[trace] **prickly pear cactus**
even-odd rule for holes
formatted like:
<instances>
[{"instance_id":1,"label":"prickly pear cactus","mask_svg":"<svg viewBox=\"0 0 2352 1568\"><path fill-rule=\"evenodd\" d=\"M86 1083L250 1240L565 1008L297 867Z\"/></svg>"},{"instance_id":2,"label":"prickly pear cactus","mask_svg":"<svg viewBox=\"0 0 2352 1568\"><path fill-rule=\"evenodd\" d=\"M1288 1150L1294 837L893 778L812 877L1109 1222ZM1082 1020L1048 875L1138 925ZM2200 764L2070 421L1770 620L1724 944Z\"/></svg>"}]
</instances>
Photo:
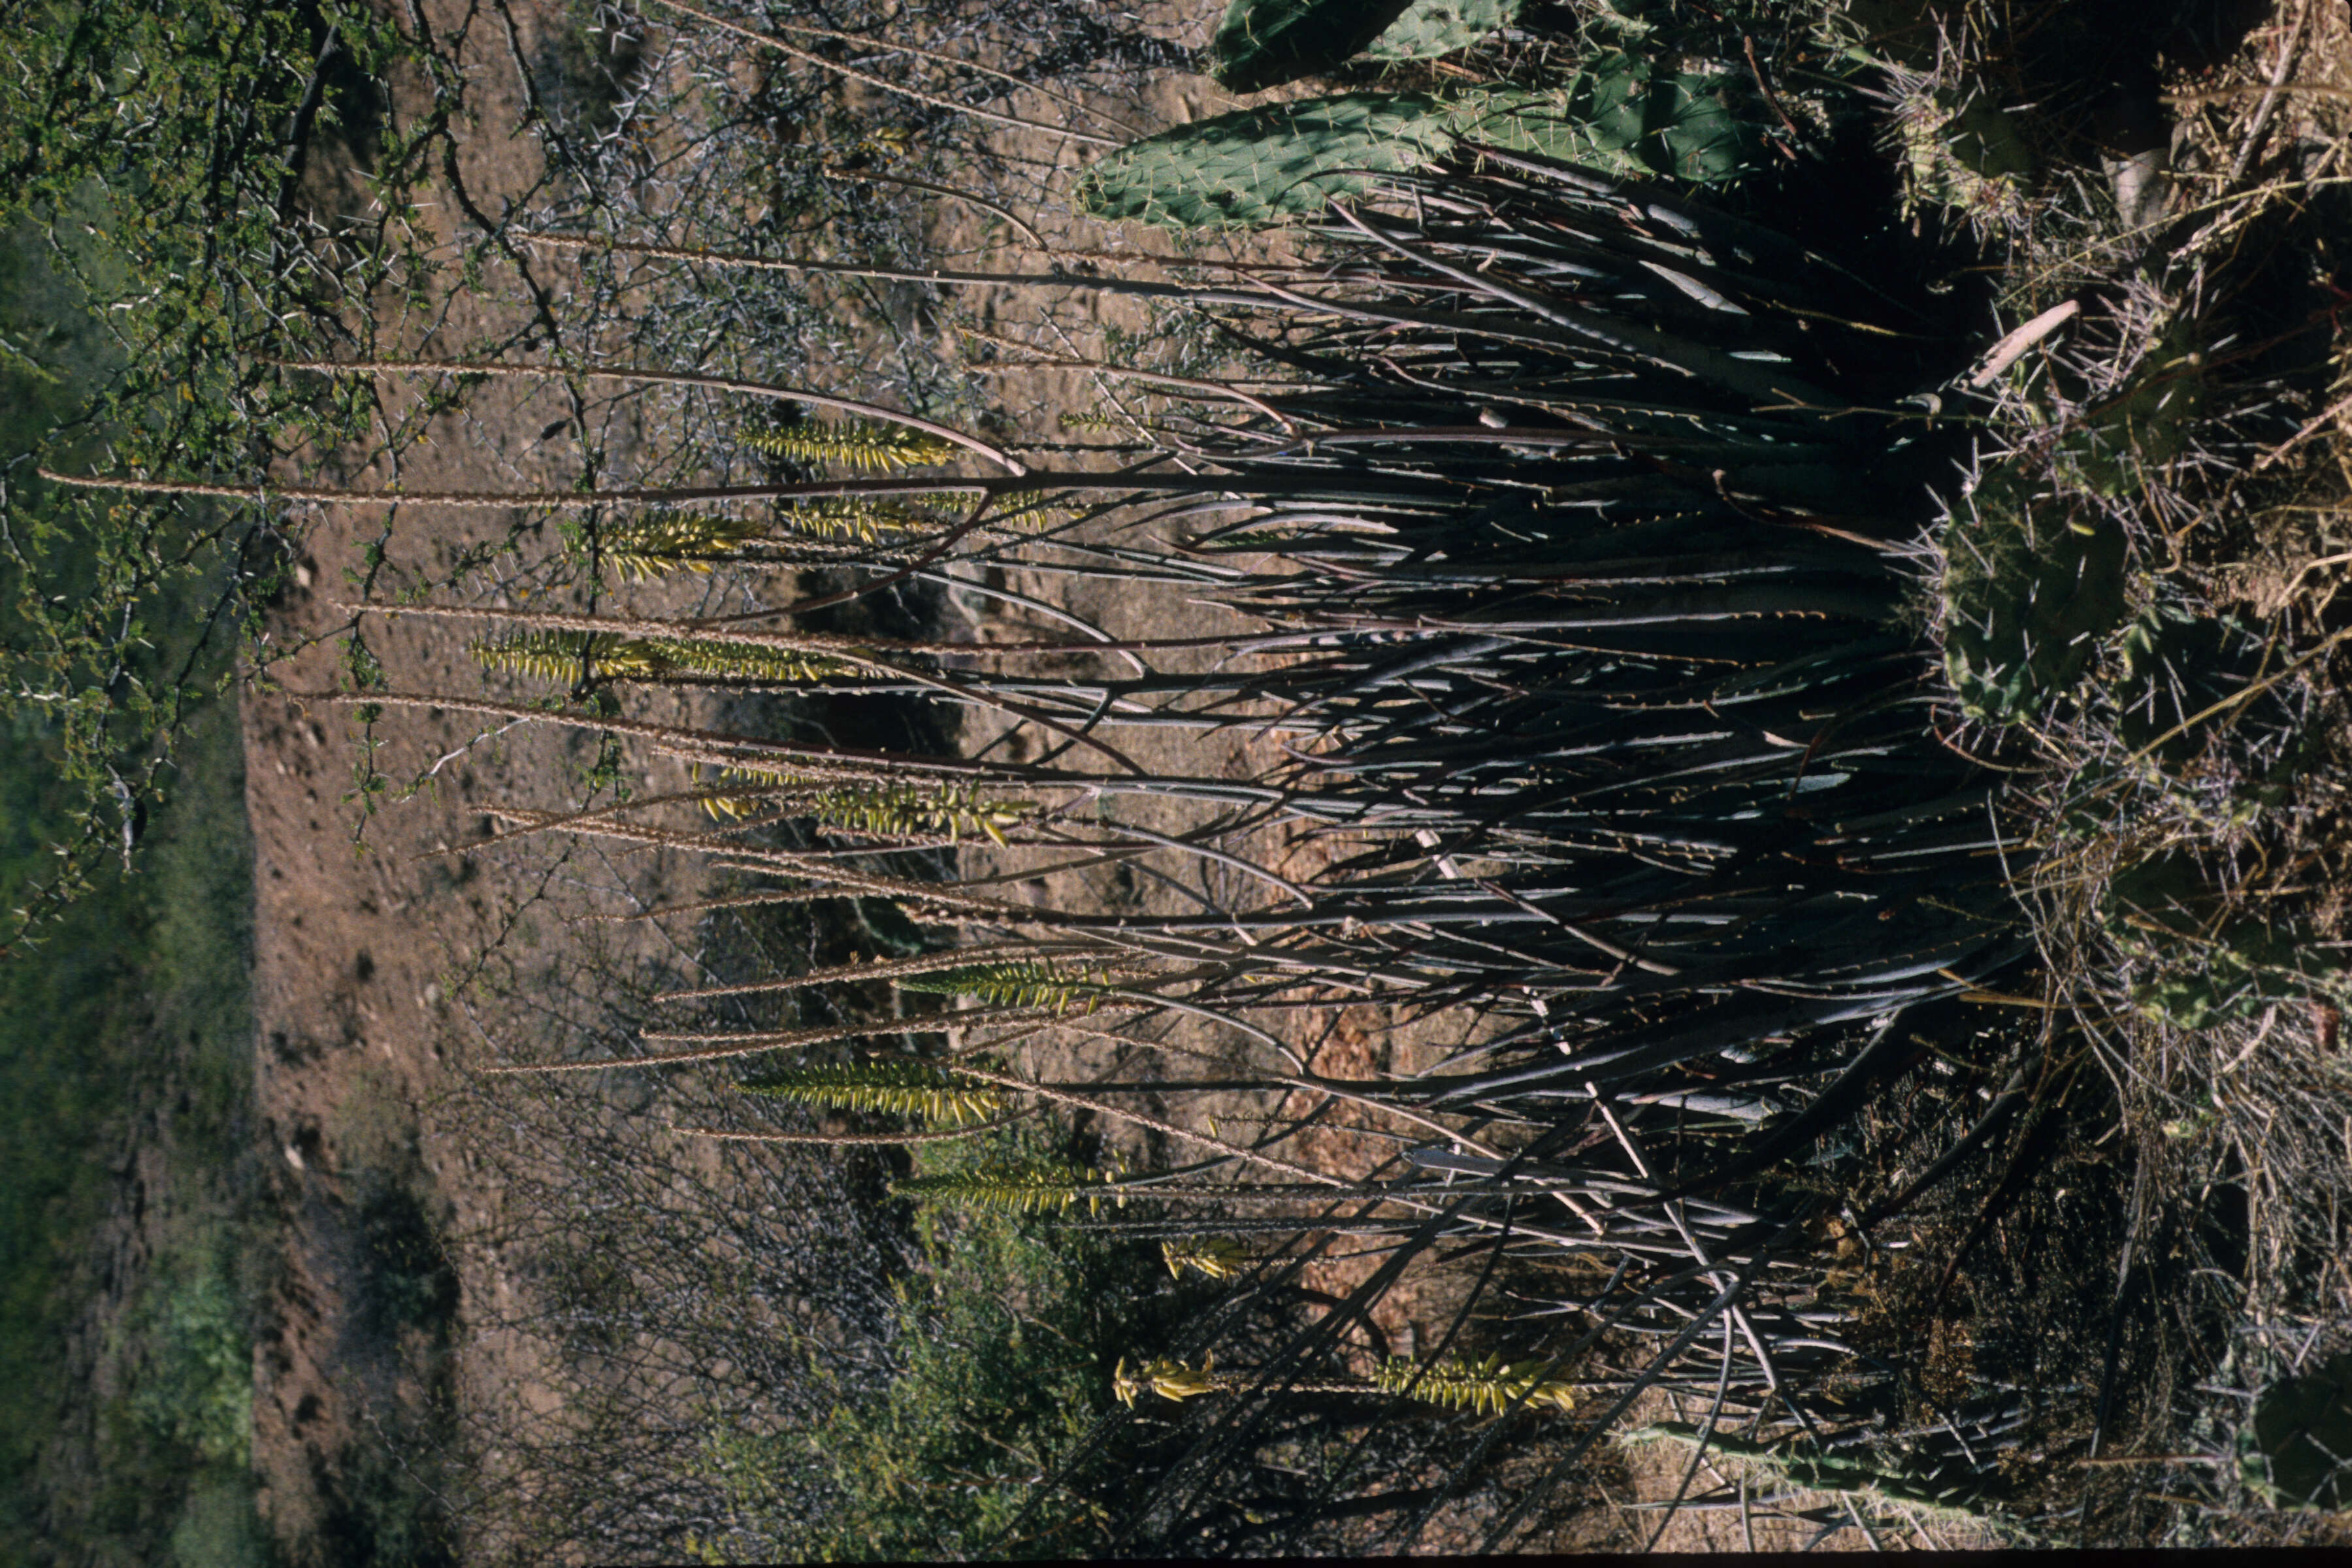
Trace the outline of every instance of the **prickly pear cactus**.
<instances>
[{"instance_id":1,"label":"prickly pear cactus","mask_svg":"<svg viewBox=\"0 0 2352 1568\"><path fill-rule=\"evenodd\" d=\"M2168 851L2126 868L2113 878L2101 894L2101 921L2122 952L2150 970L2135 988L2135 1002L2146 1015L2177 1028L2197 1030L2233 1018L2250 1017L2274 1003L2320 997L2341 1001L2348 987L2341 961L2331 952L2315 946L2290 921L2271 922L2251 912L2210 880L2200 866L2187 855Z\"/></svg>"},{"instance_id":2,"label":"prickly pear cactus","mask_svg":"<svg viewBox=\"0 0 2352 1568\"><path fill-rule=\"evenodd\" d=\"M1717 184L1735 179L1753 166L1760 141L1755 123L1740 115L1727 79L1676 72L1658 74L1652 79L1643 141L1637 153L1657 172L1696 183Z\"/></svg>"},{"instance_id":3,"label":"prickly pear cactus","mask_svg":"<svg viewBox=\"0 0 2352 1568\"><path fill-rule=\"evenodd\" d=\"M1414 7L1406 0L1234 0L1212 40L1213 75L1219 85L1234 91L1256 91L1332 68L1360 51Z\"/></svg>"},{"instance_id":4,"label":"prickly pear cactus","mask_svg":"<svg viewBox=\"0 0 2352 1568\"><path fill-rule=\"evenodd\" d=\"M1404 171L1444 154L1454 141L1440 100L1421 94L1357 94L1236 111L1184 126L1120 148L1090 165L1077 184L1078 199L1095 216L1174 227L1256 226L1318 213L1332 199L1360 195L1375 174Z\"/></svg>"},{"instance_id":5,"label":"prickly pear cactus","mask_svg":"<svg viewBox=\"0 0 2352 1568\"><path fill-rule=\"evenodd\" d=\"M1376 58L1393 60L1433 58L1467 47L1516 19L1525 0L1414 0L1402 14L1373 40L1364 52Z\"/></svg>"},{"instance_id":6,"label":"prickly pear cactus","mask_svg":"<svg viewBox=\"0 0 2352 1568\"><path fill-rule=\"evenodd\" d=\"M2182 605L2158 603L2134 620L2122 639L2118 736L2136 752L2147 751L2158 764L2176 769L2190 762L2217 733L2234 731L2249 715L2242 710L2191 722L2217 703L2240 692L2259 675L2266 645L2256 628L2230 614L2200 615ZM2262 713L2254 718L2292 723L2284 713ZM2252 707L2277 709L2277 698L2257 699Z\"/></svg>"},{"instance_id":7,"label":"prickly pear cactus","mask_svg":"<svg viewBox=\"0 0 2352 1568\"><path fill-rule=\"evenodd\" d=\"M2239 1470L2248 1488L2270 1507L2338 1511L2352 1507L2352 1355L2336 1355L2311 1373L2274 1383L2262 1392L2239 1438Z\"/></svg>"},{"instance_id":8,"label":"prickly pear cactus","mask_svg":"<svg viewBox=\"0 0 2352 1568\"><path fill-rule=\"evenodd\" d=\"M1234 0L1212 41L1213 74L1220 85L1235 91L1255 91L1332 69L1359 53L1387 60L1432 58L1470 47L1514 19L1525 0Z\"/></svg>"},{"instance_id":9,"label":"prickly pear cactus","mask_svg":"<svg viewBox=\"0 0 2352 1568\"><path fill-rule=\"evenodd\" d=\"M1596 58L1572 83L1552 89L1492 89L1445 95L1360 93L1240 110L1173 130L1117 150L1091 165L1077 184L1080 201L1095 216L1179 227L1251 226L1318 215L1330 200L1362 195L1378 176L1425 165L1466 142L1578 163L1621 178L1671 174L1698 182L1733 178L1751 164L1758 134L1721 90L1696 76L1652 72L1645 61L1615 51Z\"/></svg>"},{"instance_id":10,"label":"prickly pear cactus","mask_svg":"<svg viewBox=\"0 0 2352 1568\"><path fill-rule=\"evenodd\" d=\"M2119 389L2100 398L2066 431L2058 447L2063 477L2104 497L2122 497L2138 492L2163 468L2188 453L2206 401L2204 358L2197 322L2184 316L2156 334Z\"/></svg>"},{"instance_id":11,"label":"prickly pear cactus","mask_svg":"<svg viewBox=\"0 0 2352 1568\"><path fill-rule=\"evenodd\" d=\"M2021 209L2036 163L2019 120L1980 93L1959 94L1924 86L1898 100L1894 123L1899 170L1903 179L1902 204L1905 217L1924 207L1940 207L1990 220L2011 216Z\"/></svg>"},{"instance_id":12,"label":"prickly pear cactus","mask_svg":"<svg viewBox=\"0 0 2352 1568\"><path fill-rule=\"evenodd\" d=\"M2013 468L1997 468L1984 475L1946 529L1943 599L1947 672L1964 710L1974 719L2004 723L2026 717L2084 674L2102 639L2126 620L2125 541L2113 521L2058 505L2036 504L2024 478Z\"/></svg>"}]
</instances>

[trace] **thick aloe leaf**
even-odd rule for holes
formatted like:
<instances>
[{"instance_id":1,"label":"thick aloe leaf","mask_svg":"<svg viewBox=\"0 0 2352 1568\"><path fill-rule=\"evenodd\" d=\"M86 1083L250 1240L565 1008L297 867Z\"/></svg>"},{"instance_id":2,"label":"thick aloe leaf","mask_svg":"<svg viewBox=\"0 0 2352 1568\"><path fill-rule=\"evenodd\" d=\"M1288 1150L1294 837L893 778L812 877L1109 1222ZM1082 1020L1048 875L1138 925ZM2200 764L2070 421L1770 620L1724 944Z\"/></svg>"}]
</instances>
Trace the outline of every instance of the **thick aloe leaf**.
<instances>
[{"instance_id":1,"label":"thick aloe leaf","mask_svg":"<svg viewBox=\"0 0 2352 1568\"><path fill-rule=\"evenodd\" d=\"M1255 91L1330 69L1361 51L1412 8L1406 0L1234 0L1212 41L1213 74L1220 85L1234 91Z\"/></svg>"}]
</instances>

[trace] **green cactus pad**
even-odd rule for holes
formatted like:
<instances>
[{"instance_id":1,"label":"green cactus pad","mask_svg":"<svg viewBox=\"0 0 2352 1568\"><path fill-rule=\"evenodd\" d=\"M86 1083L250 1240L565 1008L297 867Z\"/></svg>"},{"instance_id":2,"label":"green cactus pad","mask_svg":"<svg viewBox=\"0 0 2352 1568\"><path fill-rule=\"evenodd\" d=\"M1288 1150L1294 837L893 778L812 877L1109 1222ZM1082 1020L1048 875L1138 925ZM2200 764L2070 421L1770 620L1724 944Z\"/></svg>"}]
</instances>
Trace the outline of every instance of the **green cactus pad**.
<instances>
[{"instance_id":1,"label":"green cactus pad","mask_svg":"<svg viewBox=\"0 0 2352 1568\"><path fill-rule=\"evenodd\" d=\"M1212 40L1213 77L1222 86L1232 91L1256 91L1332 68L1362 50L1414 7L1406 0L1234 0Z\"/></svg>"},{"instance_id":2,"label":"green cactus pad","mask_svg":"<svg viewBox=\"0 0 2352 1568\"><path fill-rule=\"evenodd\" d=\"M2310 1373L2273 1384L2262 1392L2239 1438L2239 1468L2247 1487L2269 1507L2337 1511L2352 1508L2352 1354L2338 1354Z\"/></svg>"},{"instance_id":3,"label":"green cactus pad","mask_svg":"<svg viewBox=\"0 0 2352 1568\"><path fill-rule=\"evenodd\" d=\"M2187 855L2166 852L2126 868L2110 879L2100 899L2102 923L2121 952L2156 971L2136 987L2135 1001L2143 1013L2174 1027L2195 1030L2233 1018L2250 1017L2274 1003L2315 997L2344 998L2347 980L2340 959L2307 941L2307 934L2290 922L2273 923L2246 912Z\"/></svg>"},{"instance_id":4,"label":"green cactus pad","mask_svg":"<svg viewBox=\"0 0 2352 1568\"><path fill-rule=\"evenodd\" d=\"M1977 720L2006 723L2027 716L2083 675L2103 638L2126 620L2125 541L2111 520L2078 519L2063 507L2036 505L2023 479L2010 468L1996 468L1984 477L1947 530L1944 580L1946 670L1965 711Z\"/></svg>"},{"instance_id":5,"label":"green cactus pad","mask_svg":"<svg viewBox=\"0 0 2352 1568\"><path fill-rule=\"evenodd\" d=\"M1938 104L1949 108L1949 116L1939 128L1942 142L1951 158L1962 168L1980 179L2031 178L2037 162L2022 131L2023 120L2004 110L1996 101L1976 93L1962 99L1948 93L1938 95Z\"/></svg>"},{"instance_id":6,"label":"green cactus pad","mask_svg":"<svg viewBox=\"0 0 2352 1568\"><path fill-rule=\"evenodd\" d=\"M1396 60L1432 58L1468 47L1516 19L1525 0L1416 0L1363 51L1375 58Z\"/></svg>"},{"instance_id":7,"label":"green cactus pad","mask_svg":"<svg viewBox=\"0 0 2352 1568\"><path fill-rule=\"evenodd\" d=\"M2263 661L2264 640L2255 628L2233 615L2199 615L2179 605L2155 605L2134 621L2123 638L2120 738L2136 752L2148 750L2157 763L2177 767L2190 761L2221 725L2225 729L2234 715L2227 711L2192 724L2188 722L2257 679Z\"/></svg>"},{"instance_id":8,"label":"green cactus pad","mask_svg":"<svg viewBox=\"0 0 2352 1568\"><path fill-rule=\"evenodd\" d=\"M1333 69L1359 53L1387 60L1431 58L1467 47L1515 18L1524 0L1234 0L1212 41L1213 79L1231 91L1255 91Z\"/></svg>"},{"instance_id":9,"label":"green cactus pad","mask_svg":"<svg viewBox=\"0 0 2352 1568\"><path fill-rule=\"evenodd\" d=\"M1078 199L1095 216L1179 227L1255 226L1319 213L1330 199L1362 194L1373 174L1403 171L1443 154L1454 142L1441 103L1429 96L1359 94L1236 111L1170 131L1119 149L1091 164L1077 184Z\"/></svg>"},{"instance_id":10,"label":"green cactus pad","mask_svg":"<svg viewBox=\"0 0 2352 1568\"><path fill-rule=\"evenodd\" d=\"M2182 318L2157 335L2121 389L2095 403L2060 441L2061 463L2070 479L2103 496L2119 497L2138 493L2162 469L2188 452L2206 400L2204 360L2195 321Z\"/></svg>"},{"instance_id":11,"label":"green cactus pad","mask_svg":"<svg viewBox=\"0 0 2352 1568\"><path fill-rule=\"evenodd\" d=\"M1379 176L1427 165L1464 142L1577 163L1622 178L1666 174L1696 180L1729 179L1750 164L1753 130L1697 77L1651 75L1645 63L1615 52L1598 58L1573 83L1552 89L1494 89L1445 95L1360 93L1239 110L1161 133L1108 153L1087 169L1076 186L1081 204L1095 216L1178 227L1255 226L1319 215L1330 200L1362 195Z\"/></svg>"}]
</instances>

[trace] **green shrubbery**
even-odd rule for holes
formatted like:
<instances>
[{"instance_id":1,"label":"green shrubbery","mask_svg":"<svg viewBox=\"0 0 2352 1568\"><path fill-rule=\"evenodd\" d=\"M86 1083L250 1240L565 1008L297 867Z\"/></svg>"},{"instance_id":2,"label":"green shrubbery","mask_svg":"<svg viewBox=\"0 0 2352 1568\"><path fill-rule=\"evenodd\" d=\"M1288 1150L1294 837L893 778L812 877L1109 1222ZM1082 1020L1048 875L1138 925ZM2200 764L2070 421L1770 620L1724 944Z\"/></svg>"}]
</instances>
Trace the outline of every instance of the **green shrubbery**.
<instances>
[{"instance_id":1,"label":"green shrubbery","mask_svg":"<svg viewBox=\"0 0 2352 1568\"><path fill-rule=\"evenodd\" d=\"M138 1326L152 1348L144 1376L130 1396L130 1409L137 1423L154 1439L185 1451L202 1463L240 1468L250 1461L252 1424L252 1334L226 1279L209 1268L184 1280L164 1285L144 1304L146 1320Z\"/></svg>"},{"instance_id":2,"label":"green shrubbery","mask_svg":"<svg viewBox=\"0 0 2352 1568\"><path fill-rule=\"evenodd\" d=\"M1023 1557L1084 1557L1100 1544L1122 1479L1121 1446L1087 1447L1097 1420L1112 1408L1112 1374L1119 1357L1154 1344L1191 1304L1191 1291L1170 1284L1157 1250L985 1206L950 1209L926 1205L915 1218L923 1262L896 1286L897 1319L887 1373L877 1385L856 1386L820 1353L811 1363L830 1398L831 1413L811 1429L758 1433L730 1427L708 1434L699 1464L721 1481L735 1510L730 1531L696 1543L706 1561L923 1559L996 1552ZM1034 1141L1001 1136L927 1149L919 1168L934 1178L968 1173L992 1161L1023 1157ZM1050 1476L1060 1482L1057 1493L1018 1534L1007 1535ZM1087 1460L1067 1476L1060 1472L1084 1447Z\"/></svg>"},{"instance_id":3,"label":"green shrubbery","mask_svg":"<svg viewBox=\"0 0 2352 1568\"><path fill-rule=\"evenodd\" d=\"M252 1037L246 1002L251 882L234 708L203 708L181 753L187 773L133 877L105 874L93 895L66 909L41 948L0 961L0 1555L22 1554L37 1530L75 1549L152 1559L184 1525L191 1543L247 1540L251 1509L246 1458L253 1343L234 1264L242 1229L235 1174L249 1132ZM165 1084L172 1089L166 1158L174 1269L134 1289L122 1332L100 1349L121 1396L103 1410L59 1352L93 1290L89 1240L109 1209L111 1160ZM0 871L24 886L54 861L44 839L72 805L35 745L7 752L0 777L11 836ZM72 1495L43 1495L62 1481Z\"/></svg>"},{"instance_id":4,"label":"green shrubbery","mask_svg":"<svg viewBox=\"0 0 2352 1568\"><path fill-rule=\"evenodd\" d=\"M63 901L88 891L96 865L164 788L173 740L205 681L186 659L194 647L226 648L250 612L248 579L273 575L274 517L226 508L66 493L35 477L39 466L72 472L104 445L113 460L252 482L281 459L363 428L353 389L306 383L270 363L372 321L371 295L404 255L404 189L442 124L428 114L411 135L390 136L375 122L378 72L409 51L397 27L368 6L248 5L215 0L157 6L116 0L39 0L13 13L0 89L0 230L9 236L12 305L0 315L0 366L16 385L41 389L14 405L0 487L0 680L8 706L40 714L58 775L77 797L62 858L24 900L0 913L0 942L39 923ZM362 225L312 197L318 143L339 135L376 157L380 209Z\"/></svg>"}]
</instances>

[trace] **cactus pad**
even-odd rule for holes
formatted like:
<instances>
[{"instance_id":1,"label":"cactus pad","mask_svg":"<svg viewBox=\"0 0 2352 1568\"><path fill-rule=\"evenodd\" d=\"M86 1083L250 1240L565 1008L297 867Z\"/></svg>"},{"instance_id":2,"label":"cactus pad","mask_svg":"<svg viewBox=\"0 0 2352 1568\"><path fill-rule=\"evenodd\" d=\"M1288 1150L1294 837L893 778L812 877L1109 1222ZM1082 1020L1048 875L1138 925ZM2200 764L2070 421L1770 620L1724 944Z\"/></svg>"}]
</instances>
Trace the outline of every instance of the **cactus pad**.
<instances>
[{"instance_id":1,"label":"cactus pad","mask_svg":"<svg viewBox=\"0 0 2352 1568\"><path fill-rule=\"evenodd\" d=\"M1254 226L1318 215L1330 200L1362 195L1379 176L1428 165L1465 142L1580 164L1622 178L1664 174L1699 181L1727 180L1748 166L1757 134L1717 89L1696 76L1652 73L1643 61L1615 52L1597 58L1572 84L1552 89L1494 89L1450 94L1351 94L1242 110L1184 126L1121 148L1092 164L1078 183L1079 200L1095 216L1178 227Z\"/></svg>"},{"instance_id":2,"label":"cactus pad","mask_svg":"<svg viewBox=\"0 0 2352 1568\"><path fill-rule=\"evenodd\" d=\"M1524 0L1416 0L1363 51L1376 58L1396 60L1436 58L1469 47L1516 19Z\"/></svg>"},{"instance_id":3,"label":"cactus pad","mask_svg":"<svg viewBox=\"0 0 2352 1568\"><path fill-rule=\"evenodd\" d=\"M1524 0L1234 0L1212 41L1213 74L1220 85L1235 91L1256 91L1333 69L1359 52L1389 60L1432 58L1468 47L1513 19Z\"/></svg>"},{"instance_id":4,"label":"cactus pad","mask_svg":"<svg viewBox=\"0 0 2352 1568\"><path fill-rule=\"evenodd\" d=\"M2252 626L2233 614L2200 615L2175 604L2158 604L2135 620L2123 638L2119 737L2136 752L2147 750L2158 763L2177 768L2189 762L2217 734L2234 727L2244 712L2231 710L2200 720L2200 715L2242 690L2260 676L2265 641ZM2244 706L2263 708L2273 726L2290 721L2274 693Z\"/></svg>"},{"instance_id":5,"label":"cactus pad","mask_svg":"<svg viewBox=\"0 0 2352 1568\"><path fill-rule=\"evenodd\" d=\"M1330 199L1361 194L1373 174L1408 170L1444 153L1454 142L1441 104L1426 95L1353 95L1236 111L1163 132L1111 153L1089 167L1077 184L1080 201L1095 216L1179 227L1255 226L1319 213Z\"/></svg>"},{"instance_id":6,"label":"cactus pad","mask_svg":"<svg viewBox=\"0 0 2352 1568\"><path fill-rule=\"evenodd\" d=\"M2195 321L2184 317L2174 321L2153 338L2122 386L2097 401L2060 440L2061 468L2068 480L2110 499L2137 494L2159 476L2159 471L2187 454L2206 400L2204 359Z\"/></svg>"},{"instance_id":7,"label":"cactus pad","mask_svg":"<svg viewBox=\"0 0 2352 1568\"><path fill-rule=\"evenodd\" d=\"M1407 0L1234 0L1212 40L1213 75L1217 83L1232 91L1255 91L1330 69L1362 50L1412 7Z\"/></svg>"},{"instance_id":8,"label":"cactus pad","mask_svg":"<svg viewBox=\"0 0 2352 1568\"><path fill-rule=\"evenodd\" d=\"M2239 1468L2247 1487L2270 1507L2336 1511L2352 1508L2352 1354L2338 1354L2308 1374L2281 1381L2263 1390L2239 1438Z\"/></svg>"},{"instance_id":9,"label":"cactus pad","mask_svg":"<svg viewBox=\"0 0 2352 1568\"><path fill-rule=\"evenodd\" d=\"M2271 922L2247 911L2186 855L2174 852L2151 857L2116 874L2103 892L2100 913L2109 935L2126 955L2151 967L2153 973L2135 988L2135 1002L2146 1015L2176 1027L2195 1030L2226 1020L2251 1016L2274 1003L2318 996L2341 1001L2347 984L2340 958L2307 941L2305 933L2288 921Z\"/></svg>"},{"instance_id":10,"label":"cactus pad","mask_svg":"<svg viewBox=\"0 0 2352 1568\"><path fill-rule=\"evenodd\" d=\"M2024 717L2084 674L2102 637L2119 628L2126 619L2125 541L2112 520L2074 516L2063 506L2041 504L2013 468L1997 468L1987 474L1947 530L1943 584L1946 668L1963 708L1972 718L2002 723Z\"/></svg>"}]
</instances>

